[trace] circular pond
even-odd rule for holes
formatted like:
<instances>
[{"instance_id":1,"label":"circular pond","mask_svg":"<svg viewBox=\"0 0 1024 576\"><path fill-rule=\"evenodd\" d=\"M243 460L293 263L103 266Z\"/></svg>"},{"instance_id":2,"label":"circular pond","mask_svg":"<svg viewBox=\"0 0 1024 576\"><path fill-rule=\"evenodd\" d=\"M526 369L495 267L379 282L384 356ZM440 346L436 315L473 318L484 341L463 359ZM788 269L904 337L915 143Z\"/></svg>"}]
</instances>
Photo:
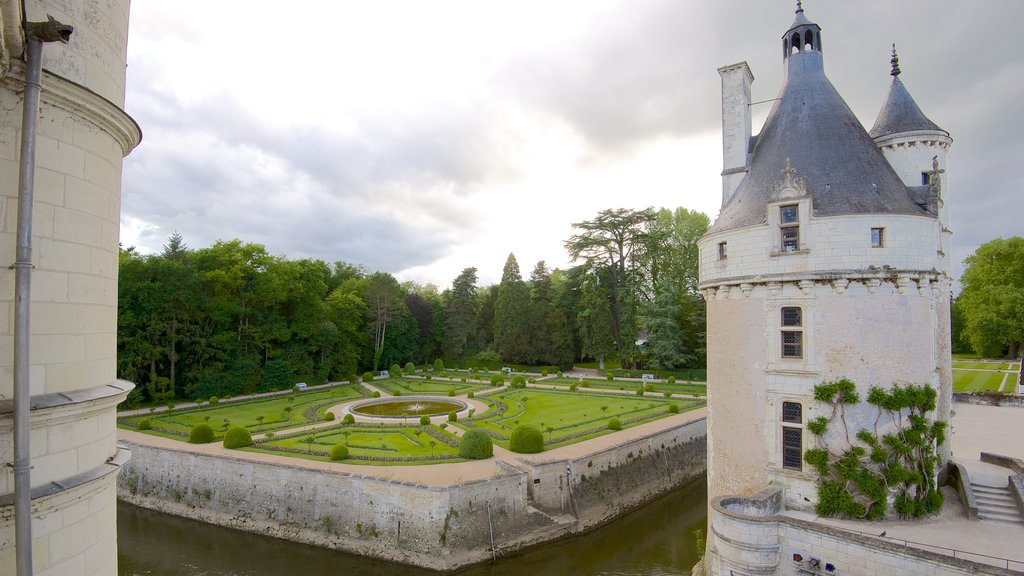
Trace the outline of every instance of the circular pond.
<instances>
[{"instance_id":1,"label":"circular pond","mask_svg":"<svg viewBox=\"0 0 1024 576\"><path fill-rule=\"evenodd\" d=\"M444 400L433 398L405 398L401 399L393 399L375 400L352 406L351 411L357 414L376 417L390 417L429 416L445 414L454 411L459 411L467 407L466 403L455 400Z\"/></svg>"}]
</instances>

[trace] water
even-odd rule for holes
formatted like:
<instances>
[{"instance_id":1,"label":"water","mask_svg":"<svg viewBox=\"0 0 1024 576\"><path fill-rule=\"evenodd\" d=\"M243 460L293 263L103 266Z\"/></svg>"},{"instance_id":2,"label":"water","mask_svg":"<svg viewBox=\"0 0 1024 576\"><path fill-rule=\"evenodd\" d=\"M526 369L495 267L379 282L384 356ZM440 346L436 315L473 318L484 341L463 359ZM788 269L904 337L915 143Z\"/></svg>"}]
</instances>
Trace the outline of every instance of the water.
<instances>
[{"instance_id":1,"label":"water","mask_svg":"<svg viewBox=\"0 0 1024 576\"><path fill-rule=\"evenodd\" d=\"M118 503L118 554L120 576L281 576L336 574L348 576L437 576L436 572L428 571L208 525ZM706 527L706 483L701 481L677 491L591 533L531 549L520 554L459 572L458 576L564 576L577 574L591 576L686 576L696 561L694 531Z\"/></svg>"},{"instance_id":2,"label":"water","mask_svg":"<svg viewBox=\"0 0 1024 576\"><path fill-rule=\"evenodd\" d=\"M442 400L433 401L417 400L408 401L402 400L384 400L382 401L373 401L352 407L352 411L361 414L376 416L396 417L407 416L436 415L464 409L466 405L461 402Z\"/></svg>"}]
</instances>

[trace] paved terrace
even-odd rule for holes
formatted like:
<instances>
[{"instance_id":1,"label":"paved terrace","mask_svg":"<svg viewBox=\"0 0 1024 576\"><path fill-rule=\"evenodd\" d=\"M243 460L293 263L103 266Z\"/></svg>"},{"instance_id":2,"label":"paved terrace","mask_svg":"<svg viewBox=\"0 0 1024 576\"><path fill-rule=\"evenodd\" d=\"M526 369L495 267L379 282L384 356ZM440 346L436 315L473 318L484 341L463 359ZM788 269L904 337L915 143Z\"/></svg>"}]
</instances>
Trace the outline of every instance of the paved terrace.
<instances>
[{"instance_id":1,"label":"paved terrace","mask_svg":"<svg viewBox=\"0 0 1024 576\"><path fill-rule=\"evenodd\" d=\"M878 537L883 532L887 541L1024 572L1024 524L968 519L955 490L947 487L944 491L945 501L942 512L938 516L916 521L842 521L789 511L784 514ZM980 452L985 452L1024 459L1024 408L1008 406L1001 407L954 403L952 423L952 448L954 460L966 467L972 483L1006 487L1011 470L980 461Z\"/></svg>"}]
</instances>

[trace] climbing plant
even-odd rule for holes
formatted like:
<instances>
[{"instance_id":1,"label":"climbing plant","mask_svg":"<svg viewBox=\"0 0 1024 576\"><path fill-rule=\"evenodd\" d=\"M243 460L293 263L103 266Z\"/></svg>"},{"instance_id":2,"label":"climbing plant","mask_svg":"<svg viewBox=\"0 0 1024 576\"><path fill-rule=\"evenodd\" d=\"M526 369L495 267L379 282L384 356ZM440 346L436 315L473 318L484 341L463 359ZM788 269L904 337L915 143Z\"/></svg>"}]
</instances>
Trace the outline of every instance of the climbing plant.
<instances>
[{"instance_id":1,"label":"climbing plant","mask_svg":"<svg viewBox=\"0 0 1024 576\"><path fill-rule=\"evenodd\" d=\"M903 518L919 517L936 511L942 506L943 498L936 485L935 472L939 460L935 448L945 442L946 421L932 421L926 414L935 410L937 393L930 385L896 385L888 391L874 385L869 389L867 403L875 407L877 411L872 430L862 428L851 438L846 415L847 407L862 402L855 383L846 378L816 385L814 391L815 399L831 407L831 415L818 417L808 422L807 429L817 437L818 447L807 450L803 459L820 473L817 512L823 516L846 516L878 520L886 515L891 497L896 511ZM825 436L831 425L838 421L843 439L838 449L830 445ZM888 421L884 433L879 430L887 415Z\"/></svg>"}]
</instances>

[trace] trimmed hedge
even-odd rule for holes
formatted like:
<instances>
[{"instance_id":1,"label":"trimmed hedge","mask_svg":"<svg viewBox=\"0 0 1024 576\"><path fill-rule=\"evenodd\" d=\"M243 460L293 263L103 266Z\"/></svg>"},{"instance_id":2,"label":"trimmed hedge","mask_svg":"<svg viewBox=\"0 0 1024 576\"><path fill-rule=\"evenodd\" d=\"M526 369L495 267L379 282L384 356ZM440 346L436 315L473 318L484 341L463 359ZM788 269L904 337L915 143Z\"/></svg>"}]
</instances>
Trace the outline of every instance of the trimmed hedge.
<instances>
[{"instance_id":1,"label":"trimmed hedge","mask_svg":"<svg viewBox=\"0 0 1024 576\"><path fill-rule=\"evenodd\" d=\"M343 424L353 424L355 421L354 415L349 413L344 416L342 420Z\"/></svg>"},{"instance_id":2,"label":"trimmed hedge","mask_svg":"<svg viewBox=\"0 0 1024 576\"><path fill-rule=\"evenodd\" d=\"M336 415L332 412L326 412L324 415L323 420L328 421L333 421L336 419Z\"/></svg>"},{"instance_id":3,"label":"trimmed hedge","mask_svg":"<svg viewBox=\"0 0 1024 576\"><path fill-rule=\"evenodd\" d=\"M668 406L668 412L671 413L677 413L679 412L679 408L677 404L675 403L670 403Z\"/></svg>"},{"instance_id":4,"label":"trimmed hedge","mask_svg":"<svg viewBox=\"0 0 1024 576\"><path fill-rule=\"evenodd\" d=\"M389 370L389 377L401 377L403 374L400 366L396 363L391 366Z\"/></svg>"},{"instance_id":5,"label":"trimmed hedge","mask_svg":"<svg viewBox=\"0 0 1024 576\"><path fill-rule=\"evenodd\" d=\"M536 426L528 425L521 425L514 429L510 436L509 443L510 450L514 452L527 454L543 452L544 440L543 433Z\"/></svg>"},{"instance_id":6,"label":"trimmed hedge","mask_svg":"<svg viewBox=\"0 0 1024 576\"><path fill-rule=\"evenodd\" d=\"M433 367L434 371L439 372L443 372L445 368L444 365L443 361L439 358L434 361Z\"/></svg>"},{"instance_id":7,"label":"trimmed hedge","mask_svg":"<svg viewBox=\"0 0 1024 576\"><path fill-rule=\"evenodd\" d=\"M208 402L211 405L217 405L219 402L219 398L216 396L211 396Z\"/></svg>"},{"instance_id":8,"label":"trimmed hedge","mask_svg":"<svg viewBox=\"0 0 1024 576\"><path fill-rule=\"evenodd\" d=\"M150 418L145 418L138 421L137 429L141 431L144 430L148 430L152 429L152 422Z\"/></svg>"},{"instance_id":9,"label":"trimmed hedge","mask_svg":"<svg viewBox=\"0 0 1024 576\"><path fill-rule=\"evenodd\" d=\"M420 424L424 426L429 425L430 423L430 417L426 415L424 415L420 417Z\"/></svg>"},{"instance_id":10,"label":"trimmed hedge","mask_svg":"<svg viewBox=\"0 0 1024 576\"><path fill-rule=\"evenodd\" d=\"M520 375L514 375L511 379L510 388L526 388L526 380L524 376Z\"/></svg>"},{"instance_id":11,"label":"trimmed hedge","mask_svg":"<svg viewBox=\"0 0 1024 576\"><path fill-rule=\"evenodd\" d=\"M243 426L237 425L230 428L224 436L223 445L225 448L232 449L246 447L252 445L253 441L249 430Z\"/></svg>"},{"instance_id":12,"label":"trimmed hedge","mask_svg":"<svg viewBox=\"0 0 1024 576\"><path fill-rule=\"evenodd\" d=\"M347 446L343 444L335 444L331 449L330 453L330 457L332 461L338 461L346 459L349 457L349 451Z\"/></svg>"},{"instance_id":13,"label":"trimmed hedge","mask_svg":"<svg viewBox=\"0 0 1024 576\"><path fill-rule=\"evenodd\" d=\"M194 426L191 430L189 436L189 443L198 444L204 444L213 442L215 435L211 426L205 423L201 423Z\"/></svg>"},{"instance_id":14,"label":"trimmed hedge","mask_svg":"<svg viewBox=\"0 0 1024 576\"><path fill-rule=\"evenodd\" d=\"M490 382L492 386L500 386L504 385L505 379L503 375L499 374L496 374L491 377Z\"/></svg>"},{"instance_id":15,"label":"trimmed hedge","mask_svg":"<svg viewBox=\"0 0 1024 576\"><path fill-rule=\"evenodd\" d=\"M614 431L622 430L622 426L621 421L617 418L611 418L607 424L607 428L611 430L616 430Z\"/></svg>"},{"instance_id":16,"label":"trimmed hedge","mask_svg":"<svg viewBox=\"0 0 1024 576\"><path fill-rule=\"evenodd\" d=\"M489 435L483 430L478 428L473 428L465 432L462 436L459 447L459 455L464 458L471 459L483 459L490 458L493 454L493 442Z\"/></svg>"},{"instance_id":17,"label":"trimmed hedge","mask_svg":"<svg viewBox=\"0 0 1024 576\"><path fill-rule=\"evenodd\" d=\"M447 418L449 422L457 422L458 420L458 416L456 412L452 411L453 412L449 412L448 417L449 418Z\"/></svg>"},{"instance_id":18,"label":"trimmed hedge","mask_svg":"<svg viewBox=\"0 0 1024 576\"><path fill-rule=\"evenodd\" d=\"M366 371L368 372L364 372L362 379L363 379L363 382L371 382L374 380L374 376L372 372Z\"/></svg>"},{"instance_id":19,"label":"trimmed hedge","mask_svg":"<svg viewBox=\"0 0 1024 576\"><path fill-rule=\"evenodd\" d=\"M404 369L404 373L407 374L414 374L416 371L416 367L414 363L412 362L407 362L405 365Z\"/></svg>"}]
</instances>

